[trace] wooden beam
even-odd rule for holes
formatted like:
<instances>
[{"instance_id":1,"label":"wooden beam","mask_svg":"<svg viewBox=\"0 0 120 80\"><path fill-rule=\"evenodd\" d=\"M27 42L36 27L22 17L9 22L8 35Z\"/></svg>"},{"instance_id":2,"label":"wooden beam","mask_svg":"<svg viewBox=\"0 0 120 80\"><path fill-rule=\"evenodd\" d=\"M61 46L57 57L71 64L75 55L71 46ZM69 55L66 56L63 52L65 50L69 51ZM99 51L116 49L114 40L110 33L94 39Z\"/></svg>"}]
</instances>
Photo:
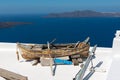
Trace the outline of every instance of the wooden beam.
<instances>
[{"instance_id":1,"label":"wooden beam","mask_svg":"<svg viewBox=\"0 0 120 80\"><path fill-rule=\"evenodd\" d=\"M0 76L6 79L7 80L28 80L27 77L21 75L7 70L0 68Z\"/></svg>"}]
</instances>

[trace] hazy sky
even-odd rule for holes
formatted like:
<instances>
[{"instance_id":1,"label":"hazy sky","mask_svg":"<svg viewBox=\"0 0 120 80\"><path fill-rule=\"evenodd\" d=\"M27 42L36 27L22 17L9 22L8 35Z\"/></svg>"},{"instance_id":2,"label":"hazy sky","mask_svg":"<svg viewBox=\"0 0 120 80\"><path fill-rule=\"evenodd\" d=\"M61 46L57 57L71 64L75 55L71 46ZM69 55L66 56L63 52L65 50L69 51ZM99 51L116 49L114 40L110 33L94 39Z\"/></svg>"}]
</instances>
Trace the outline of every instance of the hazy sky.
<instances>
[{"instance_id":1,"label":"hazy sky","mask_svg":"<svg viewBox=\"0 0 120 80\"><path fill-rule=\"evenodd\" d=\"M73 11L78 10L93 10L105 12L120 12L120 0L0 0L0 14L29 14L27 13L33 14L37 14L41 13L41 14L45 13L58 12Z\"/></svg>"}]
</instances>

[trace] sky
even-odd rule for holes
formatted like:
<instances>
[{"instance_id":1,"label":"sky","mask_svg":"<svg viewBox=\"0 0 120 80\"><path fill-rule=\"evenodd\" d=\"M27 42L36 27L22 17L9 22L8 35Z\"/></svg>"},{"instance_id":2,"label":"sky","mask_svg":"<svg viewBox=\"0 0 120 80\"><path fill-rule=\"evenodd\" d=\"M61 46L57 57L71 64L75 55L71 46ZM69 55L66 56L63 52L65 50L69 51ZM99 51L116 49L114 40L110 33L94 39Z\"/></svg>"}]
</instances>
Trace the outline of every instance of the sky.
<instances>
[{"instance_id":1,"label":"sky","mask_svg":"<svg viewBox=\"0 0 120 80\"><path fill-rule=\"evenodd\" d=\"M43 14L52 13L65 12L79 10L93 10L103 12L120 12L120 0L0 0L0 14Z\"/></svg>"}]
</instances>

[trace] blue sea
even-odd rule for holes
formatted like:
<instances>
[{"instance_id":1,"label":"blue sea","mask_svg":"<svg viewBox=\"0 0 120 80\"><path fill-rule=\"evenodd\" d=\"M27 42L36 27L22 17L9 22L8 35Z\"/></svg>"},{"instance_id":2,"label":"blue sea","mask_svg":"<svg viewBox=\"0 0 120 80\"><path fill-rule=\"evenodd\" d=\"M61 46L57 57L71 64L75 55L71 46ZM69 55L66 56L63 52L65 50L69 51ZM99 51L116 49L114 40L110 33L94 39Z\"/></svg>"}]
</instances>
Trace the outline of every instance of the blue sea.
<instances>
[{"instance_id":1,"label":"blue sea","mask_svg":"<svg viewBox=\"0 0 120 80\"><path fill-rule=\"evenodd\" d=\"M88 37L90 37L90 42L91 46L95 45L96 44L101 47L112 47L112 43L114 36L115 32L120 29L120 18L116 17L102 17L78 18L44 18L43 16L39 15L0 15L0 22L30 22L33 24L19 25L14 26L7 28L0 28L0 42L10 42L14 43L18 42L27 43L47 43L47 41L51 41L56 38L56 41L53 43L75 43L78 41L82 41Z\"/></svg>"}]
</instances>

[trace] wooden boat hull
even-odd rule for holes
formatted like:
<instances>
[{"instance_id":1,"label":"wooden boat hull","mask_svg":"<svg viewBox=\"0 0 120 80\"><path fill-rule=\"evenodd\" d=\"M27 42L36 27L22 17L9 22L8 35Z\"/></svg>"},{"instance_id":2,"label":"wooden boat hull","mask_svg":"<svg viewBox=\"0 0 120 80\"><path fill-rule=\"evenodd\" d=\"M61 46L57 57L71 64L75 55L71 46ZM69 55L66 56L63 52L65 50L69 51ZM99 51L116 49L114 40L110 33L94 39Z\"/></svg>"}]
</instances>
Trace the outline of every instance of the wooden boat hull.
<instances>
[{"instance_id":1,"label":"wooden boat hull","mask_svg":"<svg viewBox=\"0 0 120 80\"><path fill-rule=\"evenodd\" d=\"M89 49L90 45L83 42L79 43L79 44L76 48L72 47L69 46L73 46L76 44L70 44L72 45L68 44L66 44L67 46L64 45L64 48L62 44L62 48L61 46L56 46L60 48L56 49L54 48L50 49L45 48L47 49L41 49L41 46L34 48L35 45L27 44L23 44L17 43L17 47L19 51L20 52L22 57L27 60L35 59L39 59L41 57L50 58L65 57L65 56L80 55L82 57L87 57L89 52Z\"/></svg>"}]
</instances>

